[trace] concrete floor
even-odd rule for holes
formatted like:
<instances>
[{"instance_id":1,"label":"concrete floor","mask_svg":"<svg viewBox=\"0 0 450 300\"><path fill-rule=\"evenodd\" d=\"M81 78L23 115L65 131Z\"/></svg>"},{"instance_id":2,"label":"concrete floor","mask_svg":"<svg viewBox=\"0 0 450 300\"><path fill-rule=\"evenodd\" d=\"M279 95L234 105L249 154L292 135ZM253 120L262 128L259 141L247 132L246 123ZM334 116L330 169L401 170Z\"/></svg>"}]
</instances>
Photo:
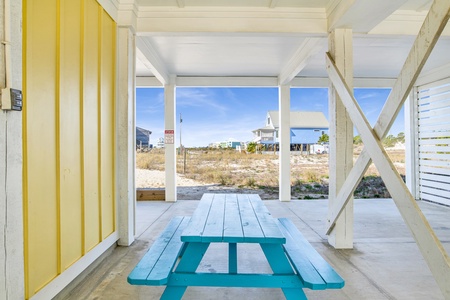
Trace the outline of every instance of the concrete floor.
<instances>
[{"instance_id":1,"label":"concrete floor","mask_svg":"<svg viewBox=\"0 0 450 300\"><path fill-rule=\"evenodd\" d=\"M327 212L327 200L295 200L285 204L272 199L264 202L274 217L289 217L310 242L346 281L345 288L338 290L312 291L304 289L309 299L444 299L407 227L404 223L392 199L368 199L354 201L354 250L335 250L327 244L324 225ZM155 202L139 202L137 206L136 242L130 247L117 247L83 280L69 293L58 299L109 299L159 299L164 287L131 286L126 281L127 276L173 216L182 215L191 215L199 202L194 200L182 200L175 203ZM199 287L189 287L186 292L183 299L249 299L285 299L280 289L203 288ZM419 201L420 206L448 253L450 253L450 208ZM240 272L270 271L258 245L246 245L238 249ZM226 249L220 243L209 249L201 265L202 270L226 272Z\"/></svg>"}]
</instances>

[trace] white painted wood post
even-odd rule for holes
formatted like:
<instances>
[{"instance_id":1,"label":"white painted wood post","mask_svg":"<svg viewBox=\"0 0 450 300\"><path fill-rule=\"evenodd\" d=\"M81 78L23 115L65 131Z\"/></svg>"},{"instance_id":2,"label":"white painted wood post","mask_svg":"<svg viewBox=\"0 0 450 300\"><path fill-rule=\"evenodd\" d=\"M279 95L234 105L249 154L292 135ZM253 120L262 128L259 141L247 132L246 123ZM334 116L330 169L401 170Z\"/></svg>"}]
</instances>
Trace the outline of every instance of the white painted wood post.
<instances>
[{"instance_id":1,"label":"white painted wood post","mask_svg":"<svg viewBox=\"0 0 450 300\"><path fill-rule=\"evenodd\" d=\"M291 199L290 167L290 85L280 85L279 88L279 147L280 145L279 154L279 197L280 201L290 201Z\"/></svg>"},{"instance_id":2,"label":"white painted wood post","mask_svg":"<svg viewBox=\"0 0 450 300\"><path fill-rule=\"evenodd\" d=\"M23 163L22 140L22 112L14 111L0 111L0 227L1 236L0 240L0 299L24 299L24 257L23 212L23 180L22 173ZM4 7L5 1L0 1L0 5L6 9L0 15L0 27L5 24L5 15L7 14L9 20L8 24L10 29L11 61L12 76L10 80L13 88L22 90L22 1L9 1L10 6ZM5 73L3 60L0 66L0 72ZM3 27L1 30L0 38L4 41L3 32ZM0 88L4 88L4 79L0 83Z\"/></svg>"},{"instance_id":3,"label":"white painted wood post","mask_svg":"<svg viewBox=\"0 0 450 300\"><path fill-rule=\"evenodd\" d=\"M353 165L352 157L353 155L353 125L347 112L344 105L330 83L329 94L330 151L329 158L329 212L334 207L338 193L341 188ZM329 34L329 52L333 56L337 66L345 78L347 85L353 87L353 62L352 39L352 30L348 29L337 29ZM333 230L328 237L328 242L337 249L349 249L353 248L353 199L351 199L338 220Z\"/></svg>"},{"instance_id":4,"label":"white painted wood post","mask_svg":"<svg viewBox=\"0 0 450 300\"><path fill-rule=\"evenodd\" d=\"M176 87L175 83L176 81L176 77L172 76L169 83L164 86L165 110L165 136L167 136L167 131L172 131L172 143L165 143L165 200L171 202L175 202L177 199L176 172L176 148L175 139L176 117L176 93L175 91Z\"/></svg>"},{"instance_id":5,"label":"white painted wood post","mask_svg":"<svg viewBox=\"0 0 450 300\"><path fill-rule=\"evenodd\" d=\"M129 246L134 241L135 229L135 212L136 200L135 177L135 153L136 149L135 142L135 65L136 56L134 31L128 26L118 26L118 85L116 109L117 126L116 131L117 139L116 143L117 151L116 185L118 223L119 239L118 244L124 246Z\"/></svg>"},{"instance_id":6,"label":"white painted wood post","mask_svg":"<svg viewBox=\"0 0 450 300\"><path fill-rule=\"evenodd\" d=\"M418 140L417 133L418 135L417 126L417 109L416 102L417 100L414 95L418 95L416 94L417 88L413 88L413 91L405 102L404 108L405 132L405 170L406 184L409 190L413 196L416 200L419 198L418 191L418 176L419 178L418 169Z\"/></svg>"}]
</instances>

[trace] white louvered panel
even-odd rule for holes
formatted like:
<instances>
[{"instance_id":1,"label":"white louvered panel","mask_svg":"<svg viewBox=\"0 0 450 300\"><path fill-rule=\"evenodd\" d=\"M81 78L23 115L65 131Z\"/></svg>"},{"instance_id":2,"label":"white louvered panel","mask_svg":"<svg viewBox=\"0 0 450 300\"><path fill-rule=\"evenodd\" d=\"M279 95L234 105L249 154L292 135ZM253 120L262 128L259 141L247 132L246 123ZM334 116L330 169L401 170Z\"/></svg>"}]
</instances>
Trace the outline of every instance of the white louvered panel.
<instances>
[{"instance_id":1,"label":"white louvered panel","mask_svg":"<svg viewBox=\"0 0 450 300\"><path fill-rule=\"evenodd\" d=\"M426 160L438 160L447 159L447 154L438 153L428 152L422 152L424 153L419 153L419 159ZM422 165L424 165L423 163Z\"/></svg>"},{"instance_id":2,"label":"white louvered panel","mask_svg":"<svg viewBox=\"0 0 450 300\"><path fill-rule=\"evenodd\" d=\"M418 103L418 107L419 111L421 111L425 109L430 109L439 108L445 106L445 103L448 103L450 99L450 93L446 93L448 94L442 94L438 96L424 98L420 98Z\"/></svg>"},{"instance_id":3,"label":"white louvered panel","mask_svg":"<svg viewBox=\"0 0 450 300\"><path fill-rule=\"evenodd\" d=\"M435 88L431 88L426 90L420 91L419 92L419 98L423 98L429 96L440 95L438 94L448 93L450 89L450 85L449 84L445 84Z\"/></svg>"},{"instance_id":4,"label":"white louvered panel","mask_svg":"<svg viewBox=\"0 0 450 300\"><path fill-rule=\"evenodd\" d=\"M437 82L418 87L417 103L418 121L418 130L417 134L418 142L419 176L419 195L422 200L426 200L443 204L450 205L450 78L448 78Z\"/></svg>"},{"instance_id":5,"label":"white louvered panel","mask_svg":"<svg viewBox=\"0 0 450 300\"><path fill-rule=\"evenodd\" d=\"M419 140L419 145L422 146L437 146L435 145L444 146L450 146L450 138L445 139L443 138L436 138L432 139L423 139Z\"/></svg>"},{"instance_id":6,"label":"white louvered panel","mask_svg":"<svg viewBox=\"0 0 450 300\"><path fill-rule=\"evenodd\" d=\"M422 112L419 112L419 119L421 118L428 117L432 117L446 115L450 114L450 107L447 107L443 108L434 110L430 110Z\"/></svg>"},{"instance_id":7,"label":"white louvered panel","mask_svg":"<svg viewBox=\"0 0 450 300\"><path fill-rule=\"evenodd\" d=\"M446 134L443 134L443 132L422 132L418 135L420 135L420 138L447 138L450 137Z\"/></svg>"},{"instance_id":8,"label":"white louvered panel","mask_svg":"<svg viewBox=\"0 0 450 300\"><path fill-rule=\"evenodd\" d=\"M450 122L450 115L445 115L443 116L439 116L424 118L420 118L422 126L424 125L440 123Z\"/></svg>"},{"instance_id":9,"label":"white louvered panel","mask_svg":"<svg viewBox=\"0 0 450 300\"><path fill-rule=\"evenodd\" d=\"M438 175L423 173L422 172L419 182L424 182L424 185L431 185L429 184L425 184L425 182L439 182L447 184L448 187L450 187L450 176L442 175L443 174Z\"/></svg>"},{"instance_id":10,"label":"white louvered panel","mask_svg":"<svg viewBox=\"0 0 450 300\"><path fill-rule=\"evenodd\" d=\"M432 167L428 166L419 166L419 172L429 173L437 175L450 175L450 171L449 169Z\"/></svg>"},{"instance_id":11,"label":"white louvered panel","mask_svg":"<svg viewBox=\"0 0 450 300\"><path fill-rule=\"evenodd\" d=\"M450 198L450 184L448 183L439 182L423 180L420 180L420 184L422 188L421 190L424 192L430 193L430 191L433 191L433 194L438 194L441 196L445 196Z\"/></svg>"},{"instance_id":12,"label":"white louvered panel","mask_svg":"<svg viewBox=\"0 0 450 300\"><path fill-rule=\"evenodd\" d=\"M446 146L450 145L450 139L443 138L437 139L433 139L427 138L429 139L423 139L419 140L419 144L420 146L424 146L428 145L433 146L439 145L440 146Z\"/></svg>"},{"instance_id":13,"label":"white louvered panel","mask_svg":"<svg viewBox=\"0 0 450 300\"><path fill-rule=\"evenodd\" d=\"M442 204L447 205L449 205L450 201L450 199L438 196L438 195L431 194L427 194L422 192L420 192L420 199L428 201Z\"/></svg>"}]
</instances>

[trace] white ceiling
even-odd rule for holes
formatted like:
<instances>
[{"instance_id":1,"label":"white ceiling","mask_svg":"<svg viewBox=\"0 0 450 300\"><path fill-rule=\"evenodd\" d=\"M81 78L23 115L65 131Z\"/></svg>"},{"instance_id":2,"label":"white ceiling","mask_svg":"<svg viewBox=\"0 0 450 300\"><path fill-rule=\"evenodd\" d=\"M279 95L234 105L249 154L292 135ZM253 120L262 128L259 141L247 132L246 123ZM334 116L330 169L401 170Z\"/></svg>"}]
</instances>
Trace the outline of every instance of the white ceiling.
<instances>
[{"instance_id":1,"label":"white ceiling","mask_svg":"<svg viewBox=\"0 0 450 300\"><path fill-rule=\"evenodd\" d=\"M177 0L136 0L137 10L137 45L138 51L136 67L137 76L155 76L159 78L167 77L171 75L191 77L237 77L280 77L286 72L303 77L327 77L324 57L328 47L327 32L335 27L344 27L353 29L354 76L364 78L394 78L398 75L431 4L430 0L377 0L375 9L373 0ZM424 69L424 72L446 64L450 64L450 37L448 25ZM299 67L290 69L291 65L298 65Z\"/></svg>"}]
</instances>

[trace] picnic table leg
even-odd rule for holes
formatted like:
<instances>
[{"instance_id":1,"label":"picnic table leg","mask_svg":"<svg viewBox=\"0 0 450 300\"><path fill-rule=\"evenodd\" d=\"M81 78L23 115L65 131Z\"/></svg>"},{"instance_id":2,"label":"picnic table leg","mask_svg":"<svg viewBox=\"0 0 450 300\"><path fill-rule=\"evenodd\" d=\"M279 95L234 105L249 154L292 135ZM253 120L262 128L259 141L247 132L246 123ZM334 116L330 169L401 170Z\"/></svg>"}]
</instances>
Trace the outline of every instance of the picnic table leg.
<instances>
[{"instance_id":1,"label":"picnic table leg","mask_svg":"<svg viewBox=\"0 0 450 300\"><path fill-rule=\"evenodd\" d=\"M294 274L294 271L286 256L281 244L260 244L261 247L271 267L274 274ZM307 298L304 292L301 288L281 288L287 300L291 300L295 299L299 300L307 299Z\"/></svg>"},{"instance_id":2,"label":"picnic table leg","mask_svg":"<svg viewBox=\"0 0 450 300\"><path fill-rule=\"evenodd\" d=\"M232 274L237 274L237 244L235 243L229 243L229 273Z\"/></svg>"},{"instance_id":3,"label":"picnic table leg","mask_svg":"<svg viewBox=\"0 0 450 300\"><path fill-rule=\"evenodd\" d=\"M198 267L206 251L209 246L209 243L187 242L186 243L183 256L181 258L179 263L174 272L190 273L194 273ZM165 300L181 299L189 283L187 281L185 286L172 286L168 284L163 293L160 299ZM170 274L169 278L168 282L170 282Z\"/></svg>"}]
</instances>

